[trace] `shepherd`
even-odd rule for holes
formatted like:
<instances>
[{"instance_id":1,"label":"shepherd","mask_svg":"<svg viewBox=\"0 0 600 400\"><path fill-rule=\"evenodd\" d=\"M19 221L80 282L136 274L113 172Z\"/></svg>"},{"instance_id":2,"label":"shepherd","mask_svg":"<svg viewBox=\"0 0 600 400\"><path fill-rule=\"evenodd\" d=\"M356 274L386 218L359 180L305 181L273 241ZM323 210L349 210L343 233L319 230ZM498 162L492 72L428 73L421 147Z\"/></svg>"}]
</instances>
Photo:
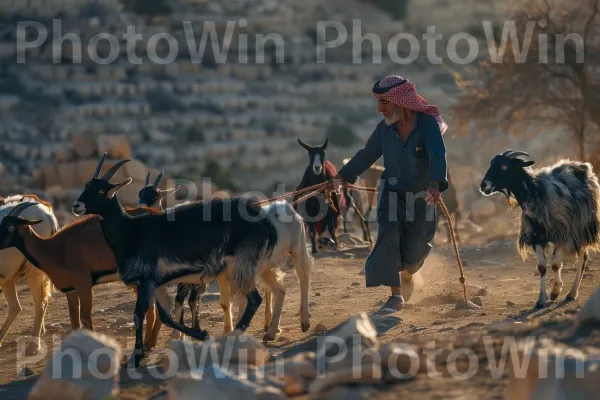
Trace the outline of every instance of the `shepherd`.
<instances>
[{"instance_id":1,"label":"shepherd","mask_svg":"<svg viewBox=\"0 0 600 400\"><path fill-rule=\"evenodd\" d=\"M442 136L448 128L440 114L437 106L428 104L416 91L415 85L408 80L396 75L390 75L376 82L371 91L378 102L378 111L384 119L377 125L363 148L356 153L331 181L329 189L339 192L344 184L356 182L359 176L383 156L384 168L378 187L378 205L377 216L379 227L377 241L365 265L366 287L389 286L392 294L380 310L381 314L400 311L411 297L414 287L413 275L419 271L432 248L431 244L436 230L436 203L448 188L446 150Z\"/></svg>"}]
</instances>

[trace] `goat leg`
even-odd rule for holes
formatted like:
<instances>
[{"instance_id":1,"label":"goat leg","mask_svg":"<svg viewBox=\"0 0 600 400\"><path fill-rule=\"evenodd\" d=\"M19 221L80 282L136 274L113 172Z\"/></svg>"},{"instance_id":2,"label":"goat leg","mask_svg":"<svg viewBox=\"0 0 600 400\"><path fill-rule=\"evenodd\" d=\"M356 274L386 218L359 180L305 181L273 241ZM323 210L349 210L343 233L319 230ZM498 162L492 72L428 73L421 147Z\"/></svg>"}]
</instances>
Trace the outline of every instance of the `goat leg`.
<instances>
[{"instance_id":1,"label":"goat leg","mask_svg":"<svg viewBox=\"0 0 600 400\"><path fill-rule=\"evenodd\" d=\"M199 303L201 299L203 294L206 292L207 288L205 284L194 284L188 299L188 304L190 308L192 315L192 328L196 329L200 329L199 320Z\"/></svg>"},{"instance_id":2,"label":"goat leg","mask_svg":"<svg viewBox=\"0 0 600 400\"><path fill-rule=\"evenodd\" d=\"M16 288L14 279L6 281L1 285L4 296L8 305L8 310L6 319L0 331L0 347L2 342L9 330L12 324L16 318L22 310L18 297L16 293Z\"/></svg>"},{"instance_id":3,"label":"goat leg","mask_svg":"<svg viewBox=\"0 0 600 400\"><path fill-rule=\"evenodd\" d=\"M308 226L309 235L311 240L312 254L316 254L317 253L316 246L316 233L314 223L309 223Z\"/></svg>"},{"instance_id":4,"label":"goat leg","mask_svg":"<svg viewBox=\"0 0 600 400\"><path fill-rule=\"evenodd\" d=\"M240 330L242 333L246 331L250 324L257 310L262 302L262 298L257 288L254 288L247 296L247 304L243 314L239 320L238 324L236 326L235 330Z\"/></svg>"},{"instance_id":5,"label":"goat leg","mask_svg":"<svg viewBox=\"0 0 600 400\"><path fill-rule=\"evenodd\" d=\"M538 265L537 267L540 274L540 292L538 300L535 305L535 309L540 309L546 307L547 302L546 279L546 275L547 265L545 257L543 248L538 245L535 246Z\"/></svg>"},{"instance_id":6,"label":"goat leg","mask_svg":"<svg viewBox=\"0 0 600 400\"><path fill-rule=\"evenodd\" d=\"M83 327L90 330L90 331L94 331L92 319L92 314L93 294L91 284L89 285L91 286L82 288L78 290L79 294L80 307L81 321Z\"/></svg>"},{"instance_id":7,"label":"goat leg","mask_svg":"<svg viewBox=\"0 0 600 400\"><path fill-rule=\"evenodd\" d=\"M76 291L71 291L66 294L68 304L69 314L71 322L71 326L73 331L80 329L81 325L80 318L80 308L79 297Z\"/></svg>"},{"instance_id":8,"label":"goat leg","mask_svg":"<svg viewBox=\"0 0 600 400\"><path fill-rule=\"evenodd\" d=\"M168 311L171 307L171 299L164 286L157 287L151 286L154 292L156 299L156 304L159 318L161 322L171 328L179 331L195 339L203 341L208 338L208 332L205 330L190 328L187 327L174 321L169 311Z\"/></svg>"},{"instance_id":9,"label":"goat leg","mask_svg":"<svg viewBox=\"0 0 600 400\"><path fill-rule=\"evenodd\" d=\"M134 323L136 335L134 350L131 357L127 362L128 365L138 369L140 362L144 355L143 338L143 328L145 316L154 297L154 288L150 282L146 281L140 281L138 285L138 292L134 314Z\"/></svg>"},{"instance_id":10,"label":"goat leg","mask_svg":"<svg viewBox=\"0 0 600 400\"><path fill-rule=\"evenodd\" d=\"M576 300L578 296L578 292L584 272L588 263L589 255L587 249L579 254L579 258L580 264L573 282L573 286L567 295L564 301L568 302Z\"/></svg>"},{"instance_id":11,"label":"goat leg","mask_svg":"<svg viewBox=\"0 0 600 400\"><path fill-rule=\"evenodd\" d=\"M331 237L335 244L335 250L337 250L339 246L338 240L336 234L336 229L334 221L336 217L338 216L334 214L330 217L332 218L327 218L327 227Z\"/></svg>"}]
</instances>

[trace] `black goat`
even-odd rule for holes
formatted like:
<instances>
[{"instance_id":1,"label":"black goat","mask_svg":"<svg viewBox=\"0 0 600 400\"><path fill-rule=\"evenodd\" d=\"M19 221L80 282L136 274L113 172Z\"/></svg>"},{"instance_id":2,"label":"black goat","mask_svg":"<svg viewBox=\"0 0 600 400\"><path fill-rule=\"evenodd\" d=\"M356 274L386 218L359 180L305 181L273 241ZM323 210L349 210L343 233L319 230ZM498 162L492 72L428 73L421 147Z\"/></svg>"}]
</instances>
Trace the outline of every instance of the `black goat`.
<instances>
[{"instance_id":1,"label":"black goat","mask_svg":"<svg viewBox=\"0 0 600 400\"><path fill-rule=\"evenodd\" d=\"M294 207L297 211L300 206L299 214L303 217L307 224L310 237L313 254L317 252L316 239L327 229L335 245L335 249L339 245L336 233L342 213L346 211L349 204L356 208L356 204L349 194L347 188L343 188L342 197L335 193L332 194L332 200L336 209L334 210L327 204L325 194L320 193L307 199ZM309 157L309 164L305 169L303 177L296 190L299 190L331 180L337 174L337 170L333 164L326 158L326 149L328 145L328 138L326 138L323 145L313 147L306 144L298 139L299 144L307 150ZM366 221L361 220L361 226L365 237L370 237L369 227ZM294 196L294 200L306 195L306 193Z\"/></svg>"},{"instance_id":2,"label":"black goat","mask_svg":"<svg viewBox=\"0 0 600 400\"><path fill-rule=\"evenodd\" d=\"M139 288L134 314L134 321L136 332L135 349L130 360L137 369L144 354L142 329L145 315L150 303L155 297L160 320L170 327L199 340L205 340L209 333L204 330L188 328L172 320L169 309L170 300L164 285L175 283L203 283L207 280L215 279L225 271L229 275L233 292L238 292L247 298L247 306L235 329L245 332L262 300L255 284L256 277L269 271L257 271L259 264L269 259L277 243L277 231L271 219L264 217L264 211L259 207L249 205L245 199L236 198L186 203L174 207L165 212L135 216L127 215L115 193L131 182L131 177L114 185L108 182L119 168L130 160L119 161L105 174L104 179L98 179L106 154L100 160L92 178L72 207L72 212L76 215L96 214L102 217L100 222L104 236L116 259L118 271L122 281L127 284L137 284Z\"/></svg>"},{"instance_id":3,"label":"black goat","mask_svg":"<svg viewBox=\"0 0 600 400\"><path fill-rule=\"evenodd\" d=\"M541 280L539 297L535 307L544 308L547 302L546 283L546 274L547 264L544 252L551 244L555 245L551 265L554 275L554 280L550 298L555 301L561 292L563 283L561 277L562 257L575 255L581 260L571 289L566 297L566 301L576 300L583 273L589 257L588 250L598 250L600 242L600 218L599 214L600 188L597 178L590 163L567 160L562 160L555 164L535 171L525 169L533 165L535 161L526 161L517 157L524 155L528 156L527 152L507 150L493 158L490 166L481 183L480 191L486 196L499 192L504 194L509 201L514 198L522 210L519 236L517 244L520 255L525 259L529 250L535 251Z\"/></svg>"}]
</instances>

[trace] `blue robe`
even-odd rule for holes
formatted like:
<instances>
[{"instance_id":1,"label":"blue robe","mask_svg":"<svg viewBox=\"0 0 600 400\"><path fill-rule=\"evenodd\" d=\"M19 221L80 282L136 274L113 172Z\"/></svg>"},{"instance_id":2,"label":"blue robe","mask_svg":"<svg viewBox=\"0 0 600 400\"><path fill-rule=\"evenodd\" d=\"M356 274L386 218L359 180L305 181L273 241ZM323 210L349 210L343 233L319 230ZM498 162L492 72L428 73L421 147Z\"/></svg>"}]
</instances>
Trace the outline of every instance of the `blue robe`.
<instances>
[{"instance_id":1,"label":"blue robe","mask_svg":"<svg viewBox=\"0 0 600 400\"><path fill-rule=\"evenodd\" d=\"M426 192L431 182L438 182L440 193L448 189L446 153L445 146L439 126L433 117L422 113L415 113L414 126L405 143L399 136L395 124L387 126L383 120L378 124L365 145L339 172L343 179L354 184L359 176L383 156L385 168L378 189L378 202L377 217L379 225L378 237L372 252L365 264L366 286L371 287L382 285L392 287L400 287L399 271L406 268L413 274L420 268L431 249L430 242L435 235L436 223L436 207L428 205L425 201Z\"/></svg>"}]
</instances>

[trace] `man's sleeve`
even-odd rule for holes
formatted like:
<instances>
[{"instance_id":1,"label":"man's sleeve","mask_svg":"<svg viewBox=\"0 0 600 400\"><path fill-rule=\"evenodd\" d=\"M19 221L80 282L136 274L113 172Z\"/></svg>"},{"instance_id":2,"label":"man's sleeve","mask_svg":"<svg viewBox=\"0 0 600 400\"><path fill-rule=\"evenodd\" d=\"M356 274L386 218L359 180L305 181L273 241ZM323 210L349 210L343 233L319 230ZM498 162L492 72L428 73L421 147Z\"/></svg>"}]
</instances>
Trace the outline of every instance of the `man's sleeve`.
<instances>
[{"instance_id":1,"label":"man's sleeve","mask_svg":"<svg viewBox=\"0 0 600 400\"><path fill-rule=\"evenodd\" d=\"M350 159L346 165L339 170L339 173L346 182L355 183L360 175L376 162L382 155L381 136L381 131L378 125L373 132L362 149L361 149Z\"/></svg>"},{"instance_id":2,"label":"man's sleeve","mask_svg":"<svg viewBox=\"0 0 600 400\"><path fill-rule=\"evenodd\" d=\"M432 117L426 119L425 129L427 150L429 159L430 169L430 182L437 182L439 185L439 189L440 193L446 191L448 188L446 151L445 146L439 126L434 118Z\"/></svg>"}]
</instances>

